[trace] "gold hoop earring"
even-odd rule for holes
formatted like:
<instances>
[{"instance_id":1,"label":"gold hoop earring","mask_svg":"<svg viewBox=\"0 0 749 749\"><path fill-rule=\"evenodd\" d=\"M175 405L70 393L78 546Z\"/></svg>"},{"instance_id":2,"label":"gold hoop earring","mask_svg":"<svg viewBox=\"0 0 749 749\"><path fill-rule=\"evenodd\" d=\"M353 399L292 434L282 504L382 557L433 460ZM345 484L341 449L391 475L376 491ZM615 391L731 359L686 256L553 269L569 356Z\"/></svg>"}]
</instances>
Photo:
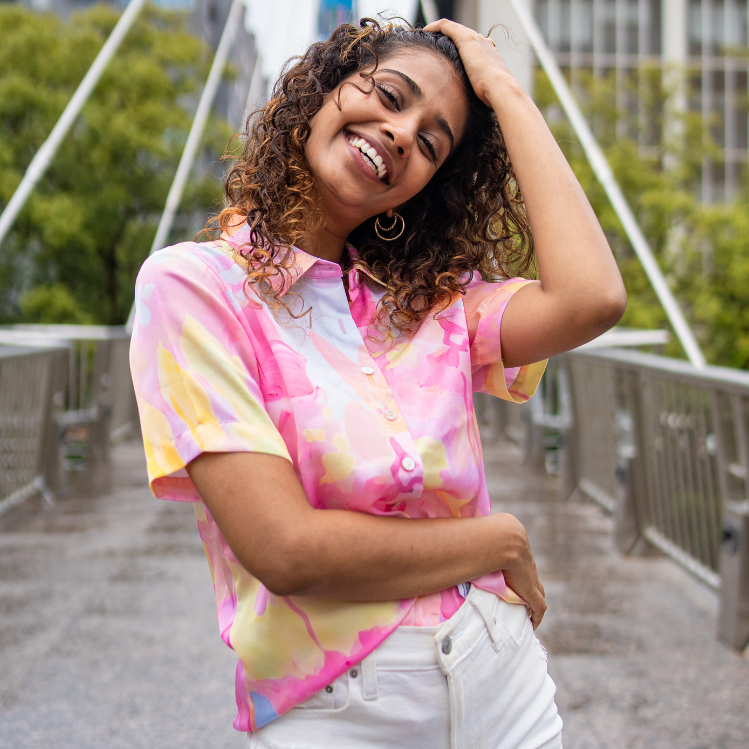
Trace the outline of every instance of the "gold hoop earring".
<instances>
[{"instance_id":1,"label":"gold hoop earring","mask_svg":"<svg viewBox=\"0 0 749 749\"><path fill-rule=\"evenodd\" d=\"M394 212L392 217L394 222L388 227L382 226L379 216L375 218L374 229L376 234L382 241L394 241L402 235L405 229L405 222L403 218L400 214ZM399 232L393 237L386 237L381 234L381 231L390 232L395 230L399 219L401 223L401 227Z\"/></svg>"}]
</instances>

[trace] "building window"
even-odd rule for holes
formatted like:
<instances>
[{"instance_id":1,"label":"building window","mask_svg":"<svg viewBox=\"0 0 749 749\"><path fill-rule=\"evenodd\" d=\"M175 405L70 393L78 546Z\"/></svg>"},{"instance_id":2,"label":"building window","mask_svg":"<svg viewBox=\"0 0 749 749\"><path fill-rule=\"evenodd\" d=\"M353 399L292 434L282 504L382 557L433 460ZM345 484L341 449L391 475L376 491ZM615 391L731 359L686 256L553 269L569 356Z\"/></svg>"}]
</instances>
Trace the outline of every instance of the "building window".
<instances>
[{"instance_id":1,"label":"building window","mask_svg":"<svg viewBox=\"0 0 749 749\"><path fill-rule=\"evenodd\" d=\"M648 12L649 32L647 36L648 40L648 49L642 51L652 55L661 55L661 29L662 9L660 0L649 0Z\"/></svg>"},{"instance_id":2,"label":"building window","mask_svg":"<svg viewBox=\"0 0 749 749\"><path fill-rule=\"evenodd\" d=\"M749 100L747 94L747 71L736 71L735 76L735 94L732 109L732 113L734 120L734 129L735 147L742 149L749 147L749 116L747 104Z\"/></svg>"},{"instance_id":3,"label":"building window","mask_svg":"<svg viewBox=\"0 0 749 749\"><path fill-rule=\"evenodd\" d=\"M603 52L609 54L616 54L616 4L614 0L604 0L602 10L602 20Z\"/></svg>"},{"instance_id":4,"label":"building window","mask_svg":"<svg viewBox=\"0 0 749 749\"><path fill-rule=\"evenodd\" d=\"M593 0L581 0L577 4L577 18L573 19L572 32L574 45L575 49L583 53L593 53L593 25L594 21Z\"/></svg>"},{"instance_id":5,"label":"building window","mask_svg":"<svg viewBox=\"0 0 749 749\"><path fill-rule=\"evenodd\" d=\"M700 56L702 53L702 8L700 0L690 0L688 8L688 54L691 56Z\"/></svg>"},{"instance_id":6,"label":"building window","mask_svg":"<svg viewBox=\"0 0 749 749\"><path fill-rule=\"evenodd\" d=\"M637 54L639 49L639 5L638 0L626 0L625 11L625 52L629 54Z\"/></svg>"},{"instance_id":7,"label":"building window","mask_svg":"<svg viewBox=\"0 0 749 749\"><path fill-rule=\"evenodd\" d=\"M534 14L541 33L545 40L549 43L549 28L548 19L549 5L548 0L538 0L534 5Z\"/></svg>"}]
</instances>

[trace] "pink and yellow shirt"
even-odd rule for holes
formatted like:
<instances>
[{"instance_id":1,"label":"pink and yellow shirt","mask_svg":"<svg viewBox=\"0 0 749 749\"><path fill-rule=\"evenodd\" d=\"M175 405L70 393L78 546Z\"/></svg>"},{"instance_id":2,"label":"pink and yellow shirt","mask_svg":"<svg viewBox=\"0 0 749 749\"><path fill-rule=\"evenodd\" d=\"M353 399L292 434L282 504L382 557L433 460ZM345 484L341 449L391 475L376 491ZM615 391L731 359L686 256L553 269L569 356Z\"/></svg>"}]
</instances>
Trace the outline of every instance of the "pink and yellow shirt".
<instances>
[{"instance_id":1,"label":"pink and yellow shirt","mask_svg":"<svg viewBox=\"0 0 749 749\"><path fill-rule=\"evenodd\" d=\"M207 243L186 243L157 252L144 263L136 283L136 311L130 358L140 414L151 490L160 499L192 502L214 584L221 638L239 655L236 674L237 730L250 731L265 725L320 690L376 648L398 625L433 625L451 616L463 600L457 588L420 598L387 602L346 602L273 595L237 562L184 468L203 452L263 452L290 460L312 506L414 518L481 516L491 511L471 393L478 390L515 402L525 402L535 391L546 362L511 369L502 367L500 339L501 320L508 301L527 281L518 278L491 284L474 275L466 293L441 314L427 315L413 335L387 338L375 323L376 306L385 289L355 267L349 272L347 297L341 266L295 249L293 278L282 291L296 312L310 307L311 313L296 320L281 311L273 312L249 287L237 248L249 239L246 226L230 237ZM512 602L519 602L499 572L471 582Z\"/></svg>"}]
</instances>

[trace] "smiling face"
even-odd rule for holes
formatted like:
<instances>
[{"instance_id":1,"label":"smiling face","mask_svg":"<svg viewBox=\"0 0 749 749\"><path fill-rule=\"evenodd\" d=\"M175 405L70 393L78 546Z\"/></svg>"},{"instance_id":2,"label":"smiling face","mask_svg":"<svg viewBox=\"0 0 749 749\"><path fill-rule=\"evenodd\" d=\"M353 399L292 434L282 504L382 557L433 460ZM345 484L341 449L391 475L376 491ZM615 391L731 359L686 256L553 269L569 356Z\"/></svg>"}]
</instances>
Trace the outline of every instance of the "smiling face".
<instances>
[{"instance_id":1,"label":"smiling face","mask_svg":"<svg viewBox=\"0 0 749 749\"><path fill-rule=\"evenodd\" d=\"M369 80L358 73L348 79L359 87L343 84L332 92L311 122L311 131L305 151L327 226L346 235L367 219L403 204L423 189L461 140L466 127L467 99L462 83L449 62L439 54L419 50L400 52L381 60L376 73Z\"/></svg>"}]
</instances>

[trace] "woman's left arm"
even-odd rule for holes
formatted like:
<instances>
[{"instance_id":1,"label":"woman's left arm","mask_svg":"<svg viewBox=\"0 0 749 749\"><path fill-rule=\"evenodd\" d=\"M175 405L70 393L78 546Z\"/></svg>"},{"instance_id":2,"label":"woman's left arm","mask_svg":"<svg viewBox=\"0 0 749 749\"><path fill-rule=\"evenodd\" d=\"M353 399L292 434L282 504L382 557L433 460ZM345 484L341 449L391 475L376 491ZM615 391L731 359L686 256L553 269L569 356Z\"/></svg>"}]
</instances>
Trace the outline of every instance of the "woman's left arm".
<instances>
[{"instance_id":1,"label":"woman's left arm","mask_svg":"<svg viewBox=\"0 0 749 749\"><path fill-rule=\"evenodd\" d=\"M514 295L504 314L501 331L503 363L510 367L528 364L574 348L596 337L610 328L621 318L626 306L626 292L614 258L600 225L581 187L534 102L508 69L492 42L462 25L443 19L427 26L426 31L438 31L453 38L475 92L496 113L530 221L539 270L539 281L528 284Z\"/></svg>"}]
</instances>

